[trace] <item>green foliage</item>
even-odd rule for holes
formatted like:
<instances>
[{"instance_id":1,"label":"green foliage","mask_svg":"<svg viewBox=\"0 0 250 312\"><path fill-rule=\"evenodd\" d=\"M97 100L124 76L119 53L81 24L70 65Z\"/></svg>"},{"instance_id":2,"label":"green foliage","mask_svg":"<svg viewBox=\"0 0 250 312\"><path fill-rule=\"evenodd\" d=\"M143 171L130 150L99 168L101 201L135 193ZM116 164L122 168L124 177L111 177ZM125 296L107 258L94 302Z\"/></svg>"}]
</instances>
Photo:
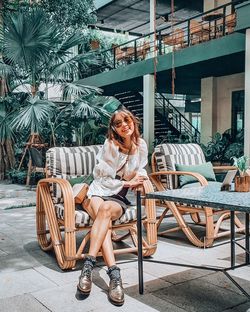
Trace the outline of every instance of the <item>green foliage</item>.
<instances>
[{"instance_id":1,"label":"green foliage","mask_svg":"<svg viewBox=\"0 0 250 312\"><path fill-rule=\"evenodd\" d=\"M53 117L54 112L56 107L54 103L50 101L46 100L42 100L37 97L30 97L25 101L25 105L20 108L18 113L11 122L12 127L17 131L25 129L30 129L30 133L39 133L44 122Z\"/></svg>"},{"instance_id":2,"label":"green foliage","mask_svg":"<svg viewBox=\"0 0 250 312\"><path fill-rule=\"evenodd\" d=\"M10 179L13 184L26 184L27 174L27 170L24 170L10 169L7 174L8 178L9 179ZM33 172L30 177L30 185L36 185L40 179L44 178L44 174L42 173L37 172Z\"/></svg>"},{"instance_id":3,"label":"green foliage","mask_svg":"<svg viewBox=\"0 0 250 312\"><path fill-rule=\"evenodd\" d=\"M222 134L218 133L218 132L213 135L210 142L209 141L206 145L202 144L201 143L201 147L203 151L207 161L217 162L224 163L231 163L232 158L233 156L238 157L242 156L243 154L243 131L237 134L236 139L232 137L230 128Z\"/></svg>"},{"instance_id":4,"label":"green foliage","mask_svg":"<svg viewBox=\"0 0 250 312\"><path fill-rule=\"evenodd\" d=\"M238 157L240 158L234 157L232 157L232 158L234 162L233 161L233 166L237 167L239 171L241 176L244 176L246 172L246 171L248 168L248 163L249 157L242 155L244 156Z\"/></svg>"},{"instance_id":5,"label":"green foliage","mask_svg":"<svg viewBox=\"0 0 250 312\"><path fill-rule=\"evenodd\" d=\"M88 24L94 24L96 20L96 16L94 12L95 8L92 0L55 0L57 1L51 0L41 0L39 5L51 16L52 20L66 29L70 29L74 30L82 28Z\"/></svg>"}]
</instances>

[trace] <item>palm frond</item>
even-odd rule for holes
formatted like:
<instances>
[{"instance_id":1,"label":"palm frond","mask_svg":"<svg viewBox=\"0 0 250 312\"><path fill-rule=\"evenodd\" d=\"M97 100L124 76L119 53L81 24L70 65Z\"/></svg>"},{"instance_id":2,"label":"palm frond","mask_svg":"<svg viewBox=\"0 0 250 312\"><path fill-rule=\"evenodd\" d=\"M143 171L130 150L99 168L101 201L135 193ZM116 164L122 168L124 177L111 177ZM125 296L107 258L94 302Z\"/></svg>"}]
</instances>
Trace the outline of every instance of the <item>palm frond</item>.
<instances>
[{"instance_id":1,"label":"palm frond","mask_svg":"<svg viewBox=\"0 0 250 312\"><path fill-rule=\"evenodd\" d=\"M0 117L0 142L2 145L5 141L9 140L14 141L14 134L10 126L10 123L9 116L5 116L7 117Z\"/></svg>"},{"instance_id":2,"label":"palm frond","mask_svg":"<svg viewBox=\"0 0 250 312\"><path fill-rule=\"evenodd\" d=\"M83 85L77 82L73 83L67 83L62 86L63 93L63 97L64 101L66 99L72 98L70 97L76 98L80 97L84 95L88 95L94 93L102 94L102 89L98 88L99 87Z\"/></svg>"},{"instance_id":3,"label":"palm frond","mask_svg":"<svg viewBox=\"0 0 250 312\"><path fill-rule=\"evenodd\" d=\"M0 76L4 77L8 77L6 76L13 74L13 70L12 66L4 63L5 62L0 61Z\"/></svg>"},{"instance_id":4,"label":"palm frond","mask_svg":"<svg viewBox=\"0 0 250 312\"><path fill-rule=\"evenodd\" d=\"M45 122L53 116L56 107L55 104L50 101L46 100L41 100L37 97L33 98L30 97L26 102L26 105L20 108L18 115L11 121L11 125L13 129L17 130L17 131L25 129L30 129L32 133L33 132L39 132L40 129Z\"/></svg>"},{"instance_id":5,"label":"palm frond","mask_svg":"<svg viewBox=\"0 0 250 312\"><path fill-rule=\"evenodd\" d=\"M56 52L57 55L62 56L68 55L70 49L76 47L81 44L84 40L84 36L83 34L79 32L75 32L66 38L65 39L62 43L63 44L59 45L58 49Z\"/></svg>"},{"instance_id":6,"label":"palm frond","mask_svg":"<svg viewBox=\"0 0 250 312\"><path fill-rule=\"evenodd\" d=\"M23 67L32 69L36 65L48 58L51 47L58 43L58 33L52 23L48 21L45 13L40 9L32 9L30 12L25 11L9 14L5 20L4 39L4 56L13 64L18 64Z\"/></svg>"},{"instance_id":7,"label":"palm frond","mask_svg":"<svg viewBox=\"0 0 250 312\"><path fill-rule=\"evenodd\" d=\"M96 107L94 107L90 106L88 102L83 100L80 100L75 103L75 106L72 112L72 117L77 117L82 119L95 118L100 118L100 114L99 113L96 109Z\"/></svg>"}]
</instances>

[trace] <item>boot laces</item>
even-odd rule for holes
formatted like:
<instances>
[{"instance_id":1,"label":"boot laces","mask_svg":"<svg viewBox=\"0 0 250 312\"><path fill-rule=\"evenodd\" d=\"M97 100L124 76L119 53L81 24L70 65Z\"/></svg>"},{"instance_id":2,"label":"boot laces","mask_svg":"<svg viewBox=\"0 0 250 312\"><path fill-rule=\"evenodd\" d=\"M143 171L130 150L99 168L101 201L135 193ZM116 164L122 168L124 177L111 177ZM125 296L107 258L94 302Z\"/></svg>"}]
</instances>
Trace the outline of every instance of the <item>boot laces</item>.
<instances>
[{"instance_id":1,"label":"boot laces","mask_svg":"<svg viewBox=\"0 0 250 312\"><path fill-rule=\"evenodd\" d=\"M113 286L112 288L114 289L115 288L122 285L122 282L121 278L120 278L114 277L116 278L112 278Z\"/></svg>"},{"instance_id":2,"label":"boot laces","mask_svg":"<svg viewBox=\"0 0 250 312\"><path fill-rule=\"evenodd\" d=\"M92 270L93 268L89 265L85 265L82 270L81 275L81 276L85 276L90 279L91 278Z\"/></svg>"}]
</instances>

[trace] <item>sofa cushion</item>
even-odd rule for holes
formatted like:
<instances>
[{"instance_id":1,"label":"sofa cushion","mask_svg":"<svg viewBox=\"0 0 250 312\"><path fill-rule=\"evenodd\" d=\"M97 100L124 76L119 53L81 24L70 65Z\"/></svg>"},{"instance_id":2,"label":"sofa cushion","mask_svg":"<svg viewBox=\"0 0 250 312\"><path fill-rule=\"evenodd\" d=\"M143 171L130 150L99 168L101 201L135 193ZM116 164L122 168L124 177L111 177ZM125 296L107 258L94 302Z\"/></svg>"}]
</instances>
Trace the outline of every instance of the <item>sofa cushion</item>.
<instances>
[{"instance_id":1,"label":"sofa cushion","mask_svg":"<svg viewBox=\"0 0 250 312\"><path fill-rule=\"evenodd\" d=\"M68 180L74 179L80 176L88 176L92 174L96 161L96 157L102 146L100 145L91 145L93 146L75 147L56 147L49 149L46 153L46 164L48 175L48 177L61 178ZM60 187L56 183L52 183L51 188L52 198L54 203L63 203L62 193Z\"/></svg>"},{"instance_id":2,"label":"sofa cushion","mask_svg":"<svg viewBox=\"0 0 250 312\"><path fill-rule=\"evenodd\" d=\"M191 143L185 144L173 144L167 143L169 144L162 144L155 147L155 156L157 171L176 171L175 164L188 165L196 165L201 164L206 162L204 154L201 148L198 144ZM165 185L165 187L170 189L178 187L178 179L174 177L170 178L167 176L162 178L162 180Z\"/></svg>"},{"instance_id":3,"label":"sofa cushion","mask_svg":"<svg viewBox=\"0 0 250 312\"><path fill-rule=\"evenodd\" d=\"M175 165L176 169L176 171L182 171L198 173L205 177L207 181L216 181L216 178L213 169L212 163L211 162L207 162L202 164L196 165L183 165L177 164ZM180 176L179 177L179 183L181 187L182 187L187 184L191 184L197 182L197 180L195 177L188 175L182 175Z\"/></svg>"}]
</instances>

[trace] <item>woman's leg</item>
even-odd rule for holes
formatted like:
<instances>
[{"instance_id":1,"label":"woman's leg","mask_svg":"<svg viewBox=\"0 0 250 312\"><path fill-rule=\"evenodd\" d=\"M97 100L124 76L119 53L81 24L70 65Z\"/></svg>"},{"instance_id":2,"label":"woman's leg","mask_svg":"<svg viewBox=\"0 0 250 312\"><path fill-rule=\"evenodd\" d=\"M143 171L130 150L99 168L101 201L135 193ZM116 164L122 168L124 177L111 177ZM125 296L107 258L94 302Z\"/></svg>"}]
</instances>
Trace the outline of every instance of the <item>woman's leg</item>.
<instances>
[{"instance_id":1,"label":"woman's leg","mask_svg":"<svg viewBox=\"0 0 250 312\"><path fill-rule=\"evenodd\" d=\"M109 219L108 227L105 235L101 245L96 244L95 231L92 236L93 227L92 226L90 241L91 239L89 254L93 256L94 254L95 256L101 247L104 260L108 268L107 274L108 274L110 279L108 295L109 300L114 304L119 306L124 304L124 292L121 279L120 270L115 264L115 260L111 236L111 232L112 220L116 220L122 215L123 211L121 207L117 202L111 201L107 201L99 205L100 202L94 200L91 207L93 212L96 216L95 222L94 222L99 230L97 234L100 238L100 226L103 226L102 221L103 223L104 216ZM97 222L100 217L100 223ZM93 240L95 243L92 244Z\"/></svg>"},{"instance_id":2,"label":"woman's leg","mask_svg":"<svg viewBox=\"0 0 250 312\"><path fill-rule=\"evenodd\" d=\"M110 266L115 263L112 244L111 235L111 229L110 231L112 221L117 219L121 216L123 212L121 206L117 202L111 201L106 201L104 202L101 198L97 197L92 197L90 204L93 211L96 216L94 223L91 230L90 243L89 255L96 257L97 254L101 248L104 252L104 258L107 265Z\"/></svg>"},{"instance_id":3,"label":"woman's leg","mask_svg":"<svg viewBox=\"0 0 250 312\"><path fill-rule=\"evenodd\" d=\"M110 229L112 225L112 222L110 221L109 229L108 230L105 238L102 245L102 251L103 257L105 262L108 267L115 265L115 259L113 251L113 246L111 236L112 232ZM89 201L86 208L86 203L85 201L85 206L83 207L88 213L93 220L95 220L98 212L99 208L104 201L99 197L94 198L96 199L93 198L91 203L90 205L90 200L87 201Z\"/></svg>"}]
</instances>

